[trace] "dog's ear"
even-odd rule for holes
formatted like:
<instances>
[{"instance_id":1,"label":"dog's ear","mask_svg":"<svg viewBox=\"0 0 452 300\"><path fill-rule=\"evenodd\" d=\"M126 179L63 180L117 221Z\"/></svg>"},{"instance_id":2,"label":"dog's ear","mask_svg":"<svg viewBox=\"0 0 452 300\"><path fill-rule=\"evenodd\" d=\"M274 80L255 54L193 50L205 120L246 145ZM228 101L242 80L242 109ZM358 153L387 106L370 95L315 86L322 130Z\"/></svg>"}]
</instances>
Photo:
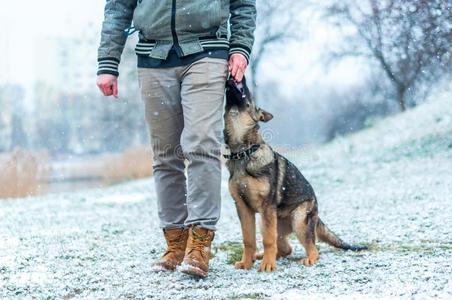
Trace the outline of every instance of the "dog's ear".
<instances>
[{"instance_id":1,"label":"dog's ear","mask_svg":"<svg viewBox=\"0 0 452 300\"><path fill-rule=\"evenodd\" d=\"M270 113L262 109L260 109L260 113L259 120L263 122L267 122L271 120L273 117L274 116Z\"/></svg>"}]
</instances>

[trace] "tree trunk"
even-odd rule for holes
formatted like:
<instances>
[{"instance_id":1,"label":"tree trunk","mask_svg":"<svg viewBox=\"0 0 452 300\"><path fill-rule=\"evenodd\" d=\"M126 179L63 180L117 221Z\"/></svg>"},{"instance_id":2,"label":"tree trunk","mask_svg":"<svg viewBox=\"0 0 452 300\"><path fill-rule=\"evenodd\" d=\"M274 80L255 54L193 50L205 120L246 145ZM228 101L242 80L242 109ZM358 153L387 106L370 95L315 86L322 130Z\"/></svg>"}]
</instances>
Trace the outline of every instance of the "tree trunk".
<instances>
[{"instance_id":1,"label":"tree trunk","mask_svg":"<svg viewBox=\"0 0 452 300\"><path fill-rule=\"evenodd\" d=\"M251 81L251 91L257 103L258 99L257 82L257 67L254 63L253 65L251 65L249 69L250 69Z\"/></svg>"},{"instance_id":2,"label":"tree trunk","mask_svg":"<svg viewBox=\"0 0 452 300\"><path fill-rule=\"evenodd\" d=\"M399 105L400 109L402 112L406 110L405 100L405 96L406 88L403 86L398 86L397 89L397 98Z\"/></svg>"}]
</instances>

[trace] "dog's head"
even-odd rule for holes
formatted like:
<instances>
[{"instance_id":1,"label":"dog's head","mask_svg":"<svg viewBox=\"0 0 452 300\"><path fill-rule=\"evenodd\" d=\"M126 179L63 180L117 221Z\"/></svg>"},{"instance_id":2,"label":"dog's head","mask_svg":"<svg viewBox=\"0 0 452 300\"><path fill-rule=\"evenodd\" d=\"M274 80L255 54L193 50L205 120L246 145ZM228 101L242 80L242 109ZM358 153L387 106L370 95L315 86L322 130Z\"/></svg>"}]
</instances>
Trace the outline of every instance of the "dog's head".
<instances>
[{"instance_id":1,"label":"dog's head","mask_svg":"<svg viewBox=\"0 0 452 300\"><path fill-rule=\"evenodd\" d=\"M225 120L225 140L228 145L234 144L236 145L254 143L258 143L261 139L258 129L259 129L258 122L267 122L273 118L273 115L265 111L257 106L246 84L245 78L243 78L242 82L238 83L231 79L228 80L226 84L226 104L224 120Z\"/></svg>"},{"instance_id":2,"label":"dog's head","mask_svg":"<svg viewBox=\"0 0 452 300\"><path fill-rule=\"evenodd\" d=\"M260 121L267 122L273 118L272 114L258 107L255 102L247 86L246 81L244 76L241 83L237 83L232 79L228 79L226 83L226 114L239 115L240 117L239 119L246 124L242 125L250 125L252 122L254 125Z\"/></svg>"}]
</instances>

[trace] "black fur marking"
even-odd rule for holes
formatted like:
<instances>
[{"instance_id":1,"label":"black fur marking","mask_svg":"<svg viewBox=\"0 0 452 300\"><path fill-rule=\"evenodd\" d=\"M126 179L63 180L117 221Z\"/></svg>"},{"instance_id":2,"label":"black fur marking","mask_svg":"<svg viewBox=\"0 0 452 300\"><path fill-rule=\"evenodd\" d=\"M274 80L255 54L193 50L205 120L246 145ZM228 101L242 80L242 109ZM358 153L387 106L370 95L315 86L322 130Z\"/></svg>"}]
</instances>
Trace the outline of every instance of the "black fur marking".
<instances>
[{"instance_id":1,"label":"black fur marking","mask_svg":"<svg viewBox=\"0 0 452 300\"><path fill-rule=\"evenodd\" d=\"M285 158L279 154L274 154L286 161L286 171L284 175L285 177L283 181L282 194L282 200L277 209L283 212L290 212L297 208L301 203L315 199L314 191L312 187L309 183L304 177L295 165Z\"/></svg>"},{"instance_id":2,"label":"black fur marking","mask_svg":"<svg viewBox=\"0 0 452 300\"><path fill-rule=\"evenodd\" d=\"M341 248L344 250L357 251L361 251L368 250L368 246L364 245L355 245L343 244L345 245Z\"/></svg>"}]
</instances>

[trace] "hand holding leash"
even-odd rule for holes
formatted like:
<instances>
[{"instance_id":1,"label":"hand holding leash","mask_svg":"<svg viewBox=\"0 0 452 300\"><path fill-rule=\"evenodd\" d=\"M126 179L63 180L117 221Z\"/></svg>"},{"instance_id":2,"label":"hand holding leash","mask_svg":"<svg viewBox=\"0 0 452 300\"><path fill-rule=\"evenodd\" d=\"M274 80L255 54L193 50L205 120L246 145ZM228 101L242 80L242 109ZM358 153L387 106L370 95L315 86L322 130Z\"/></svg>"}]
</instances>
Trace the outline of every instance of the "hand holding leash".
<instances>
[{"instance_id":1,"label":"hand holding leash","mask_svg":"<svg viewBox=\"0 0 452 300\"><path fill-rule=\"evenodd\" d=\"M239 53L235 53L230 56L229 61L229 72L236 82L241 82L246 70L248 63L244 55L243 55Z\"/></svg>"}]
</instances>

